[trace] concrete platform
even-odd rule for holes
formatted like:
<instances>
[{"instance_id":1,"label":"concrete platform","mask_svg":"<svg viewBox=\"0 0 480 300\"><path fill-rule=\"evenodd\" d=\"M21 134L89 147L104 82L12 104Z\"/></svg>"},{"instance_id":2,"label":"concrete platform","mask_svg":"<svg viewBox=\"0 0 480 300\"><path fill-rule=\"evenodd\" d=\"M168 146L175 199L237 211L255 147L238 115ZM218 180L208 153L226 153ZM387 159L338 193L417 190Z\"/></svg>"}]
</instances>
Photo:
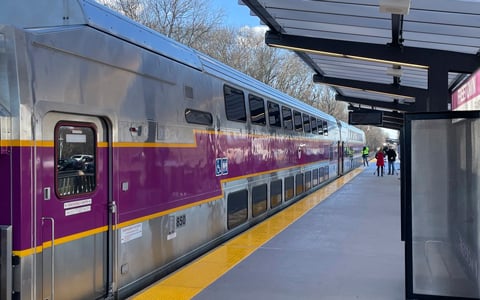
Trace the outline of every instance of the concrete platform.
<instances>
[{"instance_id":1,"label":"concrete platform","mask_svg":"<svg viewBox=\"0 0 480 300\"><path fill-rule=\"evenodd\" d=\"M232 300L257 299L343 299L365 299L372 300L405 299L404 270L404 246L400 239L400 181L398 175L373 176L375 168L371 165L345 185L265 244L192 299L199 300L226 299Z\"/></svg>"}]
</instances>

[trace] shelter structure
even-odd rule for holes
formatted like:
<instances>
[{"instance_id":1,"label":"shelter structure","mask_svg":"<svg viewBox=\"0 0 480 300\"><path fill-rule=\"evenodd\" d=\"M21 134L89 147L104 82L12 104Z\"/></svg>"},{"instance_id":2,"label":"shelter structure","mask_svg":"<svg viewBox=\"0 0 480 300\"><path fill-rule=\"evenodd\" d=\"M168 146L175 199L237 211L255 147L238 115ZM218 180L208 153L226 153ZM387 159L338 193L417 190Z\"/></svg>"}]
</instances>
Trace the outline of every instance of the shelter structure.
<instances>
[{"instance_id":1,"label":"shelter structure","mask_svg":"<svg viewBox=\"0 0 480 300\"><path fill-rule=\"evenodd\" d=\"M269 29L264 40L269 46L293 50L314 72L313 81L333 87L337 93L337 100L348 102L350 110L384 110L382 127L392 129L402 129L404 112L434 112L451 110L451 92L480 66L480 28L477 23L480 18L480 2L472 0L330 0L320 1L258 0L242 0Z\"/></svg>"}]
</instances>

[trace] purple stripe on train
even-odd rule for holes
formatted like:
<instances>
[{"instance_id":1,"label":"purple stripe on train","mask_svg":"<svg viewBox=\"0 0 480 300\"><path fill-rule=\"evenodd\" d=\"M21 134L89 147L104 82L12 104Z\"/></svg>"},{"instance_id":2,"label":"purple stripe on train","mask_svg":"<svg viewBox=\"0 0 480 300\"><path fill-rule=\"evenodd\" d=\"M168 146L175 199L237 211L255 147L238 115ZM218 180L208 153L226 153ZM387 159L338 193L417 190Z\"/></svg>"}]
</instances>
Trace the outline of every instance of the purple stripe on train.
<instances>
[{"instance_id":1,"label":"purple stripe on train","mask_svg":"<svg viewBox=\"0 0 480 300\"><path fill-rule=\"evenodd\" d=\"M197 148L146 148L142 149L134 148L116 148L115 153L120 159L115 161L122 163L115 165L119 173L117 185L128 182L128 192L118 191L120 222L123 222L157 212L185 205L209 198L221 195L220 179L226 179L279 169L329 159L329 144L318 141L312 142L285 138L273 140L269 138L255 137L246 139L236 135L219 135L214 138L207 134L197 134ZM228 164L228 174L218 176L216 169L216 158L225 158Z\"/></svg>"}]
</instances>

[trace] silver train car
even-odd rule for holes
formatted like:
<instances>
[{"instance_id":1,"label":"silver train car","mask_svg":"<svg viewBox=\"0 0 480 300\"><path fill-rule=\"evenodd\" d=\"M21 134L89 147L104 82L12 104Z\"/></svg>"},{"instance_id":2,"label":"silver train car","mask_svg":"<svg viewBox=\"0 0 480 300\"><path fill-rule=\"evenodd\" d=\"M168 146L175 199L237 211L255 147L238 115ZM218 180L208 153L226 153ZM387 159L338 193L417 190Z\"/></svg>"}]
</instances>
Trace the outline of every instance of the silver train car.
<instances>
[{"instance_id":1,"label":"silver train car","mask_svg":"<svg viewBox=\"0 0 480 300\"><path fill-rule=\"evenodd\" d=\"M0 5L0 42L0 213L2 273L0 287L3 299L120 299L135 292L201 254L361 164L361 149L366 140L362 131L275 90L223 64L154 32L92 1L77 0L51 1L48 6L36 1L4 0Z\"/></svg>"}]
</instances>

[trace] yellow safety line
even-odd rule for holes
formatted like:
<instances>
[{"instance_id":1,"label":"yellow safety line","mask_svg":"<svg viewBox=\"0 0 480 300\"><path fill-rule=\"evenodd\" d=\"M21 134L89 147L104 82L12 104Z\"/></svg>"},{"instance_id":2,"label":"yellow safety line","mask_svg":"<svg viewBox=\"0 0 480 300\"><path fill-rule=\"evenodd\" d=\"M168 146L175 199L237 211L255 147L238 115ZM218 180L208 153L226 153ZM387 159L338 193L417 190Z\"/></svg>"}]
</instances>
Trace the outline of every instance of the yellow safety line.
<instances>
[{"instance_id":1,"label":"yellow safety line","mask_svg":"<svg viewBox=\"0 0 480 300\"><path fill-rule=\"evenodd\" d=\"M306 213L363 171L363 168L358 168L343 176L273 216L199 258L192 263L166 277L160 281L134 296L129 299L136 300L170 299L181 300L191 299L239 263Z\"/></svg>"}]
</instances>

